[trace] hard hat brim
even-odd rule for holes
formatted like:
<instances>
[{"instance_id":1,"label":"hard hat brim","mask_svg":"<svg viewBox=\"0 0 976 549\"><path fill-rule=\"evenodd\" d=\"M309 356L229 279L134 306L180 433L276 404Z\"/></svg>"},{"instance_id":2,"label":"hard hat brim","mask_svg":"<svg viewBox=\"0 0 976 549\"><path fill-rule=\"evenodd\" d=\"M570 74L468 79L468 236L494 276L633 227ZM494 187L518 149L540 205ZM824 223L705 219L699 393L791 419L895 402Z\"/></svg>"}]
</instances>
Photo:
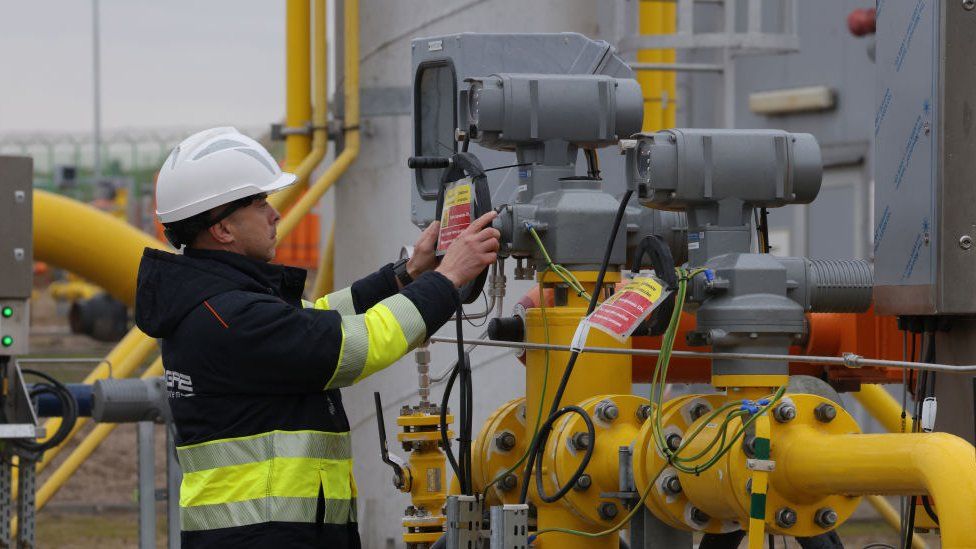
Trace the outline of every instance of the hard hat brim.
<instances>
[{"instance_id":1,"label":"hard hat brim","mask_svg":"<svg viewBox=\"0 0 976 549\"><path fill-rule=\"evenodd\" d=\"M264 193L272 194L293 185L297 179L297 175L283 171L280 176L272 182L264 186L250 185L244 185L218 196L166 212L156 212L161 223L167 223L176 222L245 197Z\"/></svg>"}]
</instances>

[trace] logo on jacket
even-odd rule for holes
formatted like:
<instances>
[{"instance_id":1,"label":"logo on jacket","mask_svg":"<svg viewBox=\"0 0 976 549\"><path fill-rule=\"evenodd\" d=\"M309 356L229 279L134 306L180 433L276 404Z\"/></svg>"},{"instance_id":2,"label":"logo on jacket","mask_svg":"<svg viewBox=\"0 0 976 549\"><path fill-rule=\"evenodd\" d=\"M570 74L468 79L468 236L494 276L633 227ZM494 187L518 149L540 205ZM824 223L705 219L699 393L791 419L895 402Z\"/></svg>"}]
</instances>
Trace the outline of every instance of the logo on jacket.
<instances>
[{"instance_id":1,"label":"logo on jacket","mask_svg":"<svg viewBox=\"0 0 976 549\"><path fill-rule=\"evenodd\" d=\"M174 371L166 370L165 377L169 398L177 398L193 396L193 389L191 376Z\"/></svg>"}]
</instances>

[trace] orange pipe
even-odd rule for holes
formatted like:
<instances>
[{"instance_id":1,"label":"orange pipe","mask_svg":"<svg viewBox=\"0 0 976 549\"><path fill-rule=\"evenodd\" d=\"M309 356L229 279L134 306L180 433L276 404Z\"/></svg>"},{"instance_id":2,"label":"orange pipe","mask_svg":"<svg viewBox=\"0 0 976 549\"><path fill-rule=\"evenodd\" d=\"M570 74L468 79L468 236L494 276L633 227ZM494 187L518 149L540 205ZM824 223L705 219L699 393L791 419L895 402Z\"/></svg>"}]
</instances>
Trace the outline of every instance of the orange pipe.
<instances>
[{"instance_id":1,"label":"orange pipe","mask_svg":"<svg viewBox=\"0 0 976 549\"><path fill-rule=\"evenodd\" d=\"M810 330L804 343L791 347L790 353L819 356L840 356L848 351L869 358L902 360L902 333L898 330L896 317L877 316L872 309L867 312L858 314L843 313L810 313L806 315ZM877 368L869 367L854 369L844 367L799 363L790 363L790 374L797 375L825 376L836 387L843 390L857 390L861 384L901 383L902 370L894 368ZM679 357L672 357L668 373L668 382L685 383L709 383L711 378L710 360ZM682 312L674 349L680 351L701 351L701 347L689 347L685 335L695 327L695 316ZM639 383L649 382L654 369L655 357L645 356L633 356L633 381ZM660 349L661 336L639 336L631 338L633 349ZM538 287L534 286L517 302L527 309L538 307ZM546 289L547 308L553 306L552 289Z\"/></svg>"}]
</instances>

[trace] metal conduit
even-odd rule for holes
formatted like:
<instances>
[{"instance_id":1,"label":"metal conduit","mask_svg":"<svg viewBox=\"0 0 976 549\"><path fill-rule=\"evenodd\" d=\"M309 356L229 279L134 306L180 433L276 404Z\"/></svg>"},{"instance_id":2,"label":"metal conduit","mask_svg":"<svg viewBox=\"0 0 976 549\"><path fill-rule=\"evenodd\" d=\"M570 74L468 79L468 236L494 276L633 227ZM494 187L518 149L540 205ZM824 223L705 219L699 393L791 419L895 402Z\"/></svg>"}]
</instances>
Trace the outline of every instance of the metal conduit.
<instances>
[{"instance_id":1,"label":"metal conduit","mask_svg":"<svg viewBox=\"0 0 976 549\"><path fill-rule=\"evenodd\" d=\"M976 365L955 365L874 359L868 359L852 353L848 353L841 357L798 355L782 355L751 353L728 353L672 351L671 356L690 358L736 360L781 361L835 365L840 365L853 368L864 367L888 367L957 373L976 373ZM528 349L533 350L549 350L569 352L571 348L566 345L509 342L480 339L482 340L465 340L465 343L475 346L487 346ZM579 352L598 354L617 354L647 356L659 356L660 350L595 347L585 347ZM433 337L429 339L433 343L458 343L455 338Z\"/></svg>"}]
</instances>

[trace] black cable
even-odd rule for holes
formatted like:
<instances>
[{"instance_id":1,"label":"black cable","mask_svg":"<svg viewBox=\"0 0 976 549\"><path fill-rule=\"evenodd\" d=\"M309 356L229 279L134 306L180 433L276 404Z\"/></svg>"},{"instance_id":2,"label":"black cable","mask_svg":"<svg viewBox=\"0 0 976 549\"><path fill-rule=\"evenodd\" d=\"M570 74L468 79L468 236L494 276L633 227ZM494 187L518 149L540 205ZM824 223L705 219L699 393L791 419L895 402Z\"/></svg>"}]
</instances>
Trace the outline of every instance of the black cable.
<instances>
[{"instance_id":1,"label":"black cable","mask_svg":"<svg viewBox=\"0 0 976 549\"><path fill-rule=\"evenodd\" d=\"M528 166L532 165L531 161L530 163L521 163L499 166L482 170L487 173L487 172L504 169L508 168Z\"/></svg>"},{"instance_id":2,"label":"black cable","mask_svg":"<svg viewBox=\"0 0 976 549\"><path fill-rule=\"evenodd\" d=\"M920 427L923 404L931 388L929 385L930 376L932 379L932 386L934 386L934 372L922 371L919 376L919 381L916 393L915 414L913 428L913 432L918 432ZM906 549L911 546L912 534L913 536L916 514L916 504L918 496L912 494L908 510L908 515L906 527L904 534L903 544ZM934 362L936 357L935 348L935 331L925 333L926 337L923 362L930 363Z\"/></svg>"},{"instance_id":3,"label":"black cable","mask_svg":"<svg viewBox=\"0 0 976 549\"><path fill-rule=\"evenodd\" d=\"M18 440L13 443L28 451L40 453L57 446L62 443L73 429L78 417L78 406L74 396L64 384L47 374L36 370L22 368L21 373L39 377L49 382L34 385L29 394L32 400L37 395L46 393L54 395L61 403L62 420L56 432L48 439L39 443L28 440Z\"/></svg>"},{"instance_id":4,"label":"black cable","mask_svg":"<svg viewBox=\"0 0 976 549\"><path fill-rule=\"evenodd\" d=\"M471 447L472 415L473 409L471 405L472 395L470 363L464 349L463 336L463 308L460 300L457 305L456 318L456 332L459 372L460 409L459 422L459 441L458 462L460 475L458 478L463 495L472 495L471 478Z\"/></svg>"},{"instance_id":5,"label":"black cable","mask_svg":"<svg viewBox=\"0 0 976 549\"><path fill-rule=\"evenodd\" d=\"M861 549L896 549L895 547L889 544L883 543L872 543L865 546Z\"/></svg>"},{"instance_id":6,"label":"black cable","mask_svg":"<svg viewBox=\"0 0 976 549\"><path fill-rule=\"evenodd\" d=\"M768 545L768 549L775 549L775 535L773 534L768 534L768 539L767 537Z\"/></svg>"},{"instance_id":7,"label":"black cable","mask_svg":"<svg viewBox=\"0 0 976 549\"><path fill-rule=\"evenodd\" d=\"M585 316L591 314L595 308L602 290L604 280L620 225L633 191L628 189L621 199L608 240L605 252ZM549 413L551 417L559 408L560 402L579 355L579 351L571 351L567 364L553 399ZM529 481L537 454L542 451L539 445L539 437L535 437L530 447L519 499L519 503L523 504L527 501ZM587 449L584 458L588 463L595 446L595 440ZM578 475L574 475L570 480L574 485L578 479Z\"/></svg>"},{"instance_id":8,"label":"black cable","mask_svg":"<svg viewBox=\"0 0 976 549\"><path fill-rule=\"evenodd\" d=\"M771 249L769 241L768 208L762 207L760 211L761 230L763 235L764 249L763 253L770 253Z\"/></svg>"},{"instance_id":9,"label":"black cable","mask_svg":"<svg viewBox=\"0 0 976 549\"><path fill-rule=\"evenodd\" d=\"M442 398L440 410L440 430L441 442L448 460L456 479L460 482L461 478L458 462L453 451L451 442L448 437L448 427L446 417L450 395L455 381L459 373L461 362L457 362L454 366L446 384Z\"/></svg>"},{"instance_id":10,"label":"black cable","mask_svg":"<svg viewBox=\"0 0 976 549\"><path fill-rule=\"evenodd\" d=\"M593 422L585 410L576 405L571 405L562 408L550 416L540 428L538 436L543 449L549 433L555 420L568 413L575 413L581 417L586 425L588 437L587 450L577 469L566 484L562 486L551 496L545 494L542 479L542 460L537 460L535 481L538 495L541 500L547 503L554 503L560 499L574 487L578 478L583 474L592 456L592 449L595 445L595 431Z\"/></svg>"},{"instance_id":11,"label":"black cable","mask_svg":"<svg viewBox=\"0 0 976 549\"><path fill-rule=\"evenodd\" d=\"M939 526L939 520L938 516L932 507L930 503L929 497L926 495L922 495L921 500L923 507L926 513L935 524Z\"/></svg>"}]
</instances>

